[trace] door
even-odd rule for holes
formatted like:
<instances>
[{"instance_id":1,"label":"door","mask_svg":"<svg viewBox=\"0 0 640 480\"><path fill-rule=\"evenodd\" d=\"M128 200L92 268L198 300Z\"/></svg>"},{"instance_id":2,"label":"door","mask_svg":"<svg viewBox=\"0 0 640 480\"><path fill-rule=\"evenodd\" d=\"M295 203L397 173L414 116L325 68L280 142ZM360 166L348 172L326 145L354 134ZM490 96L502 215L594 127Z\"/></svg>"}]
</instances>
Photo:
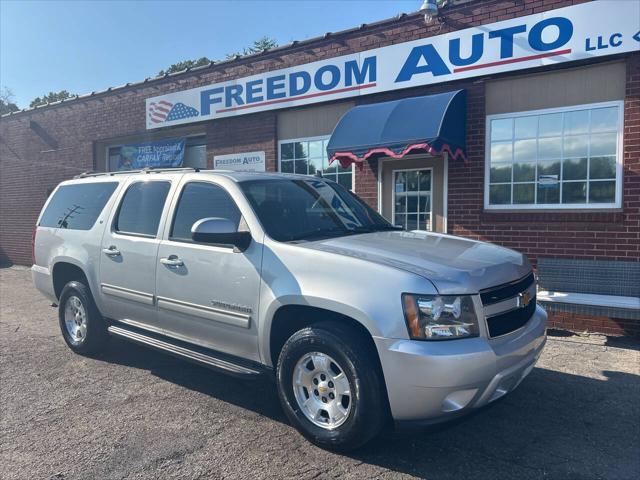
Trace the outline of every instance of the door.
<instances>
[{"instance_id":1,"label":"door","mask_svg":"<svg viewBox=\"0 0 640 480\"><path fill-rule=\"evenodd\" d=\"M432 231L432 169L393 170L393 176L393 193L392 212L393 223L409 231L418 230Z\"/></svg>"},{"instance_id":2,"label":"door","mask_svg":"<svg viewBox=\"0 0 640 480\"><path fill-rule=\"evenodd\" d=\"M262 244L254 239L246 251L241 252L231 246L196 243L191 239L191 227L199 219L212 217L228 219L242 229L246 225L235 202L226 189L219 184L208 181L185 181L173 210L172 222L165 230L165 237L159 246L157 267L157 301L160 326L173 337L234 355L258 361L256 315L258 311Z\"/></svg>"},{"instance_id":3,"label":"door","mask_svg":"<svg viewBox=\"0 0 640 480\"><path fill-rule=\"evenodd\" d=\"M172 186L169 178L155 175L153 180L134 178L125 188L118 207L112 213L102 239L102 251L100 259L100 286L105 316L146 328L157 329L157 314L154 300L157 252L160 241L158 232L162 232L164 212L168 207L168 200Z\"/></svg>"},{"instance_id":4,"label":"door","mask_svg":"<svg viewBox=\"0 0 640 480\"><path fill-rule=\"evenodd\" d=\"M415 230L440 232L447 233L447 178L448 168L446 155L442 157L438 157L423 155L416 155L401 159L379 159L379 187L380 195L379 208L383 216L392 223L399 225L410 231Z\"/></svg>"}]
</instances>

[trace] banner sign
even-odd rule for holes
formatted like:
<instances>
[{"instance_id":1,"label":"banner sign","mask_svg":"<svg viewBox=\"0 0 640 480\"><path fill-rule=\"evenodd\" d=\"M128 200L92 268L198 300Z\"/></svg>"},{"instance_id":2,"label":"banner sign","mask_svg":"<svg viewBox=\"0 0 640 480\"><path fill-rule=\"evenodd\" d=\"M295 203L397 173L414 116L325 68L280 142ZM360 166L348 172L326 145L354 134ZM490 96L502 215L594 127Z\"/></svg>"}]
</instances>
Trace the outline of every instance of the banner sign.
<instances>
[{"instance_id":1,"label":"banner sign","mask_svg":"<svg viewBox=\"0 0 640 480\"><path fill-rule=\"evenodd\" d=\"M612 55L640 50L640 1L609 0L591 2L412 41L278 70L207 86L157 96L146 100L147 118L145 126L149 129L309 104L368 94L458 80L473 77Z\"/></svg>"},{"instance_id":2,"label":"banner sign","mask_svg":"<svg viewBox=\"0 0 640 480\"><path fill-rule=\"evenodd\" d=\"M240 171L256 171L263 172L266 170L265 163L265 153L263 150L258 152L250 152L234 154L220 155L214 156L213 163L214 164L213 168L218 169Z\"/></svg>"},{"instance_id":3,"label":"banner sign","mask_svg":"<svg viewBox=\"0 0 640 480\"><path fill-rule=\"evenodd\" d=\"M134 144L122 145L120 153L120 158L118 166L118 170L141 169L147 167L152 167L156 168L165 167L180 167L183 163L185 148L185 138L175 139L163 140Z\"/></svg>"}]
</instances>

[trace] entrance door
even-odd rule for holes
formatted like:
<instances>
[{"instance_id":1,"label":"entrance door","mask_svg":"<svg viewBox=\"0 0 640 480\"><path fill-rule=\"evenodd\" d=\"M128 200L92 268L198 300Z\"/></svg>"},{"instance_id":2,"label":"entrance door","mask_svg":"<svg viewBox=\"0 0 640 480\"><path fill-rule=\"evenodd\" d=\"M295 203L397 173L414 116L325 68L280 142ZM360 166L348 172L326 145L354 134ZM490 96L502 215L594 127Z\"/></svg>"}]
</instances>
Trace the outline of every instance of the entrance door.
<instances>
[{"instance_id":1,"label":"entrance door","mask_svg":"<svg viewBox=\"0 0 640 480\"><path fill-rule=\"evenodd\" d=\"M423 231L446 232L446 191L447 161L446 157L438 157L423 155L416 155L401 159L379 159L379 168L380 196L379 209L383 216L393 224L401 226L409 231L418 230Z\"/></svg>"},{"instance_id":2,"label":"entrance door","mask_svg":"<svg viewBox=\"0 0 640 480\"><path fill-rule=\"evenodd\" d=\"M432 231L432 169L393 170L393 223L398 226L402 226L406 230L423 230Z\"/></svg>"}]
</instances>

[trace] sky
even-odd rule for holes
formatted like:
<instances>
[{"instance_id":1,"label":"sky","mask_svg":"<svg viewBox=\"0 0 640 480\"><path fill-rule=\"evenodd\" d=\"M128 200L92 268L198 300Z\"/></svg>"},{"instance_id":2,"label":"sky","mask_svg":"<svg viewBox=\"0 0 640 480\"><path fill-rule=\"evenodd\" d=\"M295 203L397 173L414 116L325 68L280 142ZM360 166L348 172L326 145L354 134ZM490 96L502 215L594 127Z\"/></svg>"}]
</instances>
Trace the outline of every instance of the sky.
<instances>
[{"instance_id":1,"label":"sky","mask_svg":"<svg viewBox=\"0 0 640 480\"><path fill-rule=\"evenodd\" d=\"M239 51L262 36L270 36L282 44L385 19L403 12L411 12L419 9L422 0L291 0L257 1L253 0L181 1L58 1L0 0L0 86L9 88L14 94L14 102L21 108L26 108L32 99L52 91L66 90L72 93L82 94L97 91L154 76L161 70L178 61L206 56L212 59L224 59L227 53Z\"/></svg>"}]
</instances>

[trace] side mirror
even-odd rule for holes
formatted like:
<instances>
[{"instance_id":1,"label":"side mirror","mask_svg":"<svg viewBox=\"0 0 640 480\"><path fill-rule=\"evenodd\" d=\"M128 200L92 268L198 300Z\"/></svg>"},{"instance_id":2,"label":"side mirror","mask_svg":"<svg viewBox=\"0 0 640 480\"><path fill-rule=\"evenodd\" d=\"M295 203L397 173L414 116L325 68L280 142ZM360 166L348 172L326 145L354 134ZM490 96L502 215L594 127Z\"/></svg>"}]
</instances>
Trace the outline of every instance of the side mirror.
<instances>
[{"instance_id":1,"label":"side mirror","mask_svg":"<svg viewBox=\"0 0 640 480\"><path fill-rule=\"evenodd\" d=\"M234 247L239 251L243 251L247 249L251 241L251 234L247 231L238 231L234 223L227 219L210 217L201 219L195 222L191 229L192 239L196 242L223 245L230 245Z\"/></svg>"}]
</instances>

